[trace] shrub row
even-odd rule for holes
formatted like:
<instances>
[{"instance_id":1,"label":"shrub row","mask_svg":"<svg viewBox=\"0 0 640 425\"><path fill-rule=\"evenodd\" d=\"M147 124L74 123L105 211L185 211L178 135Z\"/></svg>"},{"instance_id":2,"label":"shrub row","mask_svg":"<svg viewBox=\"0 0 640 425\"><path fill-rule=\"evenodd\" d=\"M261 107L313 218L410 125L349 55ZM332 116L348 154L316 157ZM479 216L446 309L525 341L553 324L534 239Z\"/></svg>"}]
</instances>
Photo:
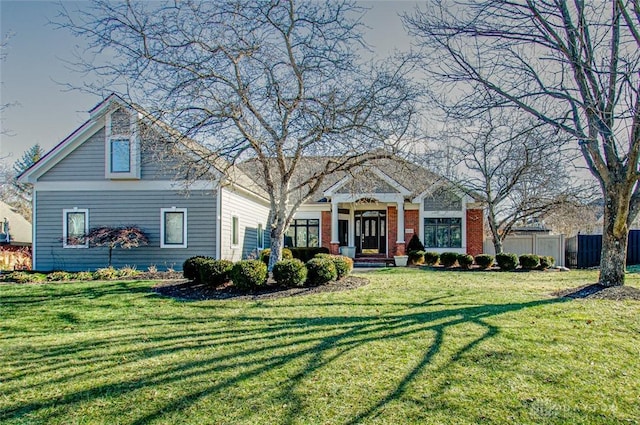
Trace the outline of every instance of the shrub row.
<instances>
[{"instance_id":1,"label":"shrub row","mask_svg":"<svg viewBox=\"0 0 640 425\"><path fill-rule=\"evenodd\" d=\"M540 256L533 254L525 254L518 257L516 254L508 253L502 253L494 256L487 254L480 254L474 257L467 254L460 254L452 252L446 252L439 254L434 252L414 251L408 252L409 260L412 264L422 264L433 265L438 263L445 267L452 267L457 263L461 268L468 269L474 262L479 268L486 269L492 267L494 262L503 270L508 271L516 269L519 265L522 269L528 270L539 269L543 270L554 266L556 260L551 256Z\"/></svg>"},{"instance_id":2,"label":"shrub row","mask_svg":"<svg viewBox=\"0 0 640 425\"><path fill-rule=\"evenodd\" d=\"M116 269L112 267L98 269L94 272L86 271L77 272L55 271L49 273L45 273L21 271L16 271L8 273L3 276L3 280L19 283L63 282L74 281L109 280L123 278L132 278L142 273L135 268L127 266L120 269Z\"/></svg>"},{"instance_id":3,"label":"shrub row","mask_svg":"<svg viewBox=\"0 0 640 425\"><path fill-rule=\"evenodd\" d=\"M232 281L235 286L244 290L256 289L266 284L268 274L267 269L267 264L264 260L270 253L261 256L261 260L244 260L233 263L227 260L216 260L212 258L199 256L187 259L183 265L183 276L195 283L216 286ZM290 287L306 285L318 285L342 278L350 273L353 268L353 260L349 257L319 253L304 264L300 259L287 258L278 262L274 265L273 274L274 279L279 286Z\"/></svg>"}]
</instances>

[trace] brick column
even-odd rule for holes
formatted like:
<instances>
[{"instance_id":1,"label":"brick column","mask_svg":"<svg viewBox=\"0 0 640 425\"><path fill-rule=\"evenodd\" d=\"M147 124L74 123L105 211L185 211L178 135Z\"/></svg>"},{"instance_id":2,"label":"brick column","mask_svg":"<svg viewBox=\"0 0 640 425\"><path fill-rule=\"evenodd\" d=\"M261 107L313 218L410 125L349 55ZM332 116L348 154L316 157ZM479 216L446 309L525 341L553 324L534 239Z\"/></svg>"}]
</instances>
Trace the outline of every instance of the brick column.
<instances>
[{"instance_id":1,"label":"brick column","mask_svg":"<svg viewBox=\"0 0 640 425\"><path fill-rule=\"evenodd\" d=\"M419 210L405 210L405 227L408 229L413 229L413 233L417 235L422 241L422 237L419 233ZM407 240L407 235L405 235L405 241L406 243L405 248L413 234L411 234Z\"/></svg>"},{"instance_id":2,"label":"brick column","mask_svg":"<svg viewBox=\"0 0 640 425\"><path fill-rule=\"evenodd\" d=\"M474 256L483 253L484 226L483 221L483 209L468 209L466 212L466 226L467 248L466 247L467 254Z\"/></svg>"},{"instance_id":3,"label":"brick column","mask_svg":"<svg viewBox=\"0 0 640 425\"><path fill-rule=\"evenodd\" d=\"M396 255L403 255L401 254L396 254L396 250L397 246L396 242L398 229L397 228L397 210L395 206L388 206L387 211L387 236L388 246L389 252L386 254L390 257Z\"/></svg>"},{"instance_id":4,"label":"brick column","mask_svg":"<svg viewBox=\"0 0 640 425\"><path fill-rule=\"evenodd\" d=\"M331 249L331 211L321 211L321 234L322 246L328 248L326 249Z\"/></svg>"}]
</instances>

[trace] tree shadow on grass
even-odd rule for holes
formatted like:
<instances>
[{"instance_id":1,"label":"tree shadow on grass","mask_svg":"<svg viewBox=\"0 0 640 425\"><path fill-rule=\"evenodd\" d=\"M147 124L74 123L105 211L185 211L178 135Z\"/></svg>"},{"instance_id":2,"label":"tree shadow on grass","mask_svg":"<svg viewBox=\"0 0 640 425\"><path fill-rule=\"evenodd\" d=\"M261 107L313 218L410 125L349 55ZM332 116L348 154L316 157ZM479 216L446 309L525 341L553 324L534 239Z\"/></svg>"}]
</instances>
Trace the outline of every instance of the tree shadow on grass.
<instances>
[{"instance_id":1,"label":"tree shadow on grass","mask_svg":"<svg viewBox=\"0 0 640 425\"><path fill-rule=\"evenodd\" d=\"M328 314L323 316L305 315L305 307L317 312L318 307L290 306L300 310L297 317L270 317L265 315L273 306L250 316L245 309L239 316L217 315L212 308L202 326L193 326L193 320L177 319L167 327L170 318L150 318L146 324L135 325L147 333L142 343L135 343L142 337L134 331L95 340L90 338L75 345L55 344L33 348L31 354L37 362L29 373L25 367L23 374L48 374L68 366L72 371L33 385L43 387L40 398L5 405L0 412L0 419L24 419L35 416L46 421L57 419L70 408L105 397L127 397L140 390L153 387L180 386L174 397L158 406L150 406L129 422L140 425L165 420L168 414L186 409L211 396L217 397L250 380L266 380L268 374L280 369L288 377L278 388L278 399L287 400L287 407L278 423L293 423L304 410L306 405L299 392L315 373L327 373L355 351L380 342L395 344L409 338L424 338L425 334L432 335L431 341L406 374L400 377L381 395L341 422L353 425L376 416L391 402L402 396L411 384L433 361L442 348L447 333L456 326L470 324L478 325L482 330L454 352L449 361L453 362L481 343L497 335L500 329L485 320L506 313L564 301L560 298L520 303L481 305L446 304L442 296L419 303L389 303L393 310L380 314ZM171 360L136 377L117 370L130 368L139 362L157 358L158 362L178 354L181 360ZM65 386L72 382L90 378L96 381L89 388L67 391L61 396L49 395L45 390L52 385ZM19 380L26 376L12 376L6 387L8 395L25 391ZM117 374L115 380L112 370L97 371L95 366L111 364ZM203 351L203 347L225 347L220 351ZM200 383L203 376L212 377L207 384ZM219 323L229 323L226 329ZM122 422L127 423L124 415L123 411Z\"/></svg>"}]
</instances>

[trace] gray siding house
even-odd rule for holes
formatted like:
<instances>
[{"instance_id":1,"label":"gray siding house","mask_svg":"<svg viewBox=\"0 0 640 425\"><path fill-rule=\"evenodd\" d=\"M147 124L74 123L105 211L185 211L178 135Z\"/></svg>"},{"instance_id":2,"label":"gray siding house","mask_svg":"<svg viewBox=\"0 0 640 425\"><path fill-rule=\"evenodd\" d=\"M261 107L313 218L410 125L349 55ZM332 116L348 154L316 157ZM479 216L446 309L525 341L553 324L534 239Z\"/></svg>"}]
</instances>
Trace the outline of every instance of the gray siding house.
<instances>
[{"instance_id":1,"label":"gray siding house","mask_svg":"<svg viewBox=\"0 0 640 425\"><path fill-rule=\"evenodd\" d=\"M163 161L156 152L146 151L141 116L137 110L113 94L91 110L89 120L21 175L20 181L33 183L33 268L41 271L60 270L78 271L94 269L108 265L107 248L91 247L79 237L93 227L134 225L142 229L150 240L148 245L126 250L114 248L112 262L115 267L134 266L141 270L154 266L161 270L170 268L179 269L186 258L196 255L204 255L235 260L255 254L269 242L265 231L269 212L267 200L256 187L243 187L237 178L233 183L215 171L205 180L190 182L187 189L170 161Z\"/></svg>"}]
</instances>

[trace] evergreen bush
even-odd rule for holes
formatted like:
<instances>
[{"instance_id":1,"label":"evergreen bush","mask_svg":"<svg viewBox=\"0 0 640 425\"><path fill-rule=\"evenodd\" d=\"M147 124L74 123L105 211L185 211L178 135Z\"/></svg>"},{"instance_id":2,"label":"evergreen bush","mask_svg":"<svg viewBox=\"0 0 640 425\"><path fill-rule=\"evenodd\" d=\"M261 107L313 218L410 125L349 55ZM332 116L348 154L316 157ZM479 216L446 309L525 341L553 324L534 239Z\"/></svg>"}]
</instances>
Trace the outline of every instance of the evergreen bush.
<instances>
[{"instance_id":1,"label":"evergreen bush","mask_svg":"<svg viewBox=\"0 0 640 425\"><path fill-rule=\"evenodd\" d=\"M195 282L199 281L200 277L200 266L208 260L212 260L212 257L200 256L195 256L189 258L184 261L183 266L183 274L184 278Z\"/></svg>"},{"instance_id":2,"label":"evergreen bush","mask_svg":"<svg viewBox=\"0 0 640 425\"><path fill-rule=\"evenodd\" d=\"M308 270L307 281L310 285L320 285L337 279L337 271L334 262L331 258L313 258L305 264Z\"/></svg>"},{"instance_id":3,"label":"evergreen bush","mask_svg":"<svg viewBox=\"0 0 640 425\"><path fill-rule=\"evenodd\" d=\"M424 260L425 264L430 265L435 265L439 260L439 254L435 252L425 252L424 255Z\"/></svg>"},{"instance_id":4,"label":"evergreen bush","mask_svg":"<svg viewBox=\"0 0 640 425\"><path fill-rule=\"evenodd\" d=\"M539 268L543 270L553 267L555 264L555 258L552 256L540 256L540 264Z\"/></svg>"},{"instance_id":5,"label":"evergreen bush","mask_svg":"<svg viewBox=\"0 0 640 425\"><path fill-rule=\"evenodd\" d=\"M454 266L458 259L458 253L452 252L444 252L440 255L439 259L441 264L445 267L452 267Z\"/></svg>"},{"instance_id":6,"label":"evergreen bush","mask_svg":"<svg viewBox=\"0 0 640 425\"><path fill-rule=\"evenodd\" d=\"M494 262L494 258L492 255L486 254L480 254L475 257L475 262L479 267L483 269L487 269L491 267L492 266Z\"/></svg>"},{"instance_id":7,"label":"evergreen bush","mask_svg":"<svg viewBox=\"0 0 640 425\"><path fill-rule=\"evenodd\" d=\"M469 269L473 263L474 259L473 256L466 254L459 254L457 258L458 263L462 269Z\"/></svg>"},{"instance_id":8,"label":"evergreen bush","mask_svg":"<svg viewBox=\"0 0 640 425\"><path fill-rule=\"evenodd\" d=\"M533 254L524 254L519 256L519 263L522 268L526 270L532 270L538 268L540 265L540 256Z\"/></svg>"},{"instance_id":9,"label":"evergreen bush","mask_svg":"<svg viewBox=\"0 0 640 425\"><path fill-rule=\"evenodd\" d=\"M281 260L275 264L272 271L274 280L276 281L278 285L288 287L303 286L307 278L307 269L304 263L298 259L288 259L286 260Z\"/></svg>"},{"instance_id":10,"label":"evergreen bush","mask_svg":"<svg viewBox=\"0 0 640 425\"><path fill-rule=\"evenodd\" d=\"M199 272L199 277L198 282L208 285L214 286L214 287L225 283L230 280L230 274L233 266L233 262L224 259L218 260L212 258L208 258L198 262Z\"/></svg>"},{"instance_id":11,"label":"evergreen bush","mask_svg":"<svg viewBox=\"0 0 640 425\"><path fill-rule=\"evenodd\" d=\"M238 289L251 290L265 285L268 273L266 264L264 262L257 260L242 260L235 263L232 268L230 273L232 282Z\"/></svg>"},{"instance_id":12,"label":"evergreen bush","mask_svg":"<svg viewBox=\"0 0 640 425\"><path fill-rule=\"evenodd\" d=\"M496 263L502 271L509 271L514 270L517 266L519 262L518 255L511 253L500 253L495 256Z\"/></svg>"}]
</instances>

